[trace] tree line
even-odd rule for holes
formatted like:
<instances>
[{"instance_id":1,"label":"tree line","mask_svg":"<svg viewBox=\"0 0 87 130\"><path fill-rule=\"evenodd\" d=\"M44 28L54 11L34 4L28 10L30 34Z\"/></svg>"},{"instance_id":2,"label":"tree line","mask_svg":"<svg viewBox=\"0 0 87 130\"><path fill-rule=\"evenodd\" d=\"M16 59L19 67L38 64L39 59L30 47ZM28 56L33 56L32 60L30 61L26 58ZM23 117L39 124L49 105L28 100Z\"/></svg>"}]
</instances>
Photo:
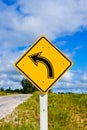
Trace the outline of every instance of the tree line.
<instances>
[{"instance_id":1,"label":"tree line","mask_svg":"<svg viewBox=\"0 0 87 130\"><path fill-rule=\"evenodd\" d=\"M14 89L13 91L13 89L9 87L8 89L0 88L0 92L1 91L9 93L27 93L25 94L29 93L32 93L38 90L37 89L29 80L27 80L29 79L23 78L21 82L21 84L22 88L20 89Z\"/></svg>"}]
</instances>

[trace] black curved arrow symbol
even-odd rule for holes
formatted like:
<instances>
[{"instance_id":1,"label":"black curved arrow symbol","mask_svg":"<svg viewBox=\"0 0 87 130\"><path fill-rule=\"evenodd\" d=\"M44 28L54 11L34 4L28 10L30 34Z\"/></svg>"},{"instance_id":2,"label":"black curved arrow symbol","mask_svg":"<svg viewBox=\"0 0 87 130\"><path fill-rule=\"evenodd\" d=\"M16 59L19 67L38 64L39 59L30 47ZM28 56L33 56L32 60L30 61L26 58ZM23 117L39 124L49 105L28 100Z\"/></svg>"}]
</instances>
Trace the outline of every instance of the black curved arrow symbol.
<instances>
[{"instance_id":1,"label":"black curved arrow symbol","mask_svg":"<svg viewBox=\"0 0 87 130\"><path fill-rule=\"evenodd\" d=\"M52 65L48 59L42 56L41 55L42 52L37 52L39 53L36 53L32 55L29 56L36 66L38 66L38 62L42 62L47 68L48 74L48 78L53 78L54 76L53 66Z\"/></svg>"}]
</instances>

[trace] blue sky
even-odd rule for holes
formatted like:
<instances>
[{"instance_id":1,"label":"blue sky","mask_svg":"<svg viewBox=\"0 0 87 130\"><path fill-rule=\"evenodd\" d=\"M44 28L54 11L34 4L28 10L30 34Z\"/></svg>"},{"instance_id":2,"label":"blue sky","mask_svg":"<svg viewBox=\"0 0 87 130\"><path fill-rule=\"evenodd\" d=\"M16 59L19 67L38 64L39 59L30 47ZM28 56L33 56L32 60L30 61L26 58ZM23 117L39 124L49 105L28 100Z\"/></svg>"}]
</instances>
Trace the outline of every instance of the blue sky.
<instances>
[{"instance_id":1,"label":"blue sky","mask_svg":"<svg viewBox=\"0 0 87 130\"><path fill-rule=\"evenodd\" d=\"M55 45L58 46L57 43L60 42L58 43L62 42L60 43L66 43L63 45L59 45L59 47L61 50L68 49L70 51L72 52L70 53L75 53L74 58L72 59L74 63L73 70L75 68L76 69L80 69L84 71L85 68L86 70L87 64L87 59L86 61L87 57L87 31L85 30L80 31L82 32L77 32L74 34L69 36L65 36L57 39L54 41Z\"/></svg>"},{"instance_id":2,"label":"blue sky","mask_svg":"<svg viewBox=\"0 0 87 130\"><path fill-rule=\"evenodd\" d=\"M10 6L16 3L18 1L16 0L2 0L2 2L6 4L8 6Z\"/></svg>"},{"instance_id":3,"label":"blue sky","mask_svg":"<svg viewBox=\"0 0 87 130\"><path fill-rule=\"evenodd\" d=\"M8 87L15 88L21 88L20 81L22 80L23 76L16 70L15 69L13 65L14 63L25 51L27 49L43 34L51 41L64 53L72 60L74 64L70 70L63 76L61 80L57 82L53 88L53 91L62 92L76 92L80 93L82 92L87 93L87 1L85 0L65 0L67 1L61 0L46 0L42 1L38 0L1 0L0 3L0 46L1 44L0 51L0 89L1 87L8 88Z\"/></svg>"}]
</instances>

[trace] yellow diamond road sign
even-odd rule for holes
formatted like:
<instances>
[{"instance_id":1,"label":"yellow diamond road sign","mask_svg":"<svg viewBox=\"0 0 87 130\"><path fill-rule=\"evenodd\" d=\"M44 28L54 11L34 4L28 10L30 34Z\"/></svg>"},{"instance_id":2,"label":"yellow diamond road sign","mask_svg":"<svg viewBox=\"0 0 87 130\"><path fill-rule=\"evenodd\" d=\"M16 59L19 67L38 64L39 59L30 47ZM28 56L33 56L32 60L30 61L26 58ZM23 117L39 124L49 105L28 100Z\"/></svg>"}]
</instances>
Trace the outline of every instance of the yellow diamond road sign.
<instances>
[{"instance_id":1,"label":"yellow diamond road sign","mask_svg":"<svg viewBox=\"0 0 87 130\"><path fill-rule=\"evenodd\" d=\"M39 89L42 94L46 94L49 90L54 84L57 80L59 80L64 73L69 69L72 64L72 61L68 58L57 48L44 36L42 36L27 50L23 56L19 58L17 62L15 63L15 67L26 76L28 80L29 80Z\"/></svg>"}]
</instances>

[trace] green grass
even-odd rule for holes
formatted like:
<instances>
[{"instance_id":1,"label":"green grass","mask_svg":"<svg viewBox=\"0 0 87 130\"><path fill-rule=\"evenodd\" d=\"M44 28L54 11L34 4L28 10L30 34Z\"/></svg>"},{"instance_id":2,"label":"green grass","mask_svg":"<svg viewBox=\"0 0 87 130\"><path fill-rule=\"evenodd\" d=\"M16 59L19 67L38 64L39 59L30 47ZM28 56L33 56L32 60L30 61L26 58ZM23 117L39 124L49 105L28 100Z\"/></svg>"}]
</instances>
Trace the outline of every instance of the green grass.
<instances>
[{"instance_id":1,"label":"green grass","mask_svg":"<svg viewBox=\"0 0 87 130\"><path fill-rule=\"evenodd\" d=\"M49 93L48 100L48 114L49 120L48 122L49 130L87 130L87 95L85 94L59 94ZM40 112L39 105L39 92L35 92L31 98L30 98L25 102L17 107L13 113L9 115L4 119L3 118L0 122L0 130L35 130L39 130L40 128L40 123L39 125L40 119L40 115L39 110Z\"/></svg>"},{"instance_id":2,"label":"green grass","mask_svg":"<svg viewBox=\"0 0 87 130\"><path fill-rule=\"evenodd\" d=\"M4 96L16 94L20 94L16 92L12 92L0 91L0 96Z\"/></svg>"},{"instance_id":3,"label":"green grass","mask_svg":"<svg viewBox=\"0 0 87 130\"><path fill-rule=\"evenodd\" d=\"M8 95L7 94L7 93L3 91L0 91L0 96Z\"/></svg>"}]
</instances>

